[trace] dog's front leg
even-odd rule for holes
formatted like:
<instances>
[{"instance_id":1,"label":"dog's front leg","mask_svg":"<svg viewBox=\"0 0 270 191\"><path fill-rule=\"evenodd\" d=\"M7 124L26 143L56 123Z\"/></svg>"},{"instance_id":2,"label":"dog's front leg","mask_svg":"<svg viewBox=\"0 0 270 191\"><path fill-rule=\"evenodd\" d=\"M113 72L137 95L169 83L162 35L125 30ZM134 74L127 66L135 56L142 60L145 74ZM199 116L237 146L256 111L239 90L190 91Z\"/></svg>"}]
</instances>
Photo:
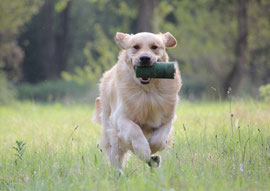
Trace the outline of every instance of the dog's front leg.
<instances>
[{"instance_id":1,"label":"dog's front leg","mask_svg":"<svg viewBox=\"0 0 270 191\"><path fill-rule=\"evenodd\" d=\"M163 125L155 131L151 138L150 137L149 144L151 149L151 153L153 154L164 149L167 145L170 132L172 128L172 122L170 122Z\"/></svg>"},{"instance_id":2,"label":"dog's front leg","mask_svg":"<svg viewBox=\"0 0 270 191\"><path fill-rule=\"evenodd\" d=\"M139 158L145 161L145 162L149 162L151 153L150 147L148 142L141 129L137 124L130 120L124 117L122 117L117 120L117 124L119 132L118 135L121 140L129 147L132 146L129 149L133 150L135 154L139 156Z\"/></svg>"}]
</instances>

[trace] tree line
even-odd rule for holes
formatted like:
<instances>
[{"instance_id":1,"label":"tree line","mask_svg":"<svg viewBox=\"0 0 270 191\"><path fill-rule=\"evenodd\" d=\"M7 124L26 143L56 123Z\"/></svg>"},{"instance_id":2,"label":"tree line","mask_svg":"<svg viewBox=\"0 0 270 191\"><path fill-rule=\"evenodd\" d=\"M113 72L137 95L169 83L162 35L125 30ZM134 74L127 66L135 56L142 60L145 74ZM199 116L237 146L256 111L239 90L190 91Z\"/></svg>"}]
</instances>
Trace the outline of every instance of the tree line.
<instances>
[{"instance_id":1,"label":"tree line","mask_svg":"<svg viewBox=\"0 0 270 191\"><path fill-rule=\"evenodd\" d=\"M76 81L82 83L96 84L104 71L108 69L115 63L119 50L113 41L115 33L119 31L130 33L135 33L143 31L152 32L165 32L170 31L177 39L179 43L178 47L169 51L170 59L178 62L182 73L184 84L192 91L217 91L221 96L226 94L230 86L234 92L242 91L250 93L257 90L259 85L270 83L270 64L269 60L270 50L270 2L263 0L197 0L193 1L185 0L116 0L112 1L104 0L17 0L11 1L3 0L0 6L0 67L5 73L10 81L17 83L25 82L34 83L60 78Z\"/></svg>"}]
</instances>

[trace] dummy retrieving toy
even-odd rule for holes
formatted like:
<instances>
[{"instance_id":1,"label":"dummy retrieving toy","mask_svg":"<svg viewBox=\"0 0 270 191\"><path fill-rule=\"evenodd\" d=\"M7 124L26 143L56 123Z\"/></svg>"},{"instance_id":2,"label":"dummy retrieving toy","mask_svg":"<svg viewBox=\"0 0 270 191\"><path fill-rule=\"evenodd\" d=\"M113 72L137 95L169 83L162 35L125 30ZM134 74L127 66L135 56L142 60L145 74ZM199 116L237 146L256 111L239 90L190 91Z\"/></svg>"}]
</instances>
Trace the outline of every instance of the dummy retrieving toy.
<instances>
[{"instance_id":1,"label":"dummy retrieving toy","mask_svg":"<svg viewBox=\"0 0 270 191\"><path fill-rule=\"evenodd\" d=\"M174 79L175 69L174 64L176 63L172 62L156 62L154 65L150 66L136 66L134 67L137 79L138 78L157 78L170 79Z\"/></svg>"}]
</instances>

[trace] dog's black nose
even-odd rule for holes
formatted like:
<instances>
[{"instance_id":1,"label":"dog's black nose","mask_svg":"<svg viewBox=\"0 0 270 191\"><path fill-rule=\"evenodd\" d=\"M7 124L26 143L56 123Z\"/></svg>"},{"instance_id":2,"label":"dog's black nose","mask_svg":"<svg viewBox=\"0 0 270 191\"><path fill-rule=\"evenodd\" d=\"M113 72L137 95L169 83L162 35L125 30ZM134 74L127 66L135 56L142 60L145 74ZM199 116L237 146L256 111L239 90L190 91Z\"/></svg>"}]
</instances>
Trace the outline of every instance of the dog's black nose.
<instances>
[{"instance_id":1,"label":"dog's black nose","mask_svg":"<svg viewBox=\"0 0 270 191\"><path fill-rule=\"evenodd\" d=\"M140 56L140 59L141 65L150 65L151 61L150 63L151 59L151 57L147 55L144 55Z\"/></svg>"}]
</instances>

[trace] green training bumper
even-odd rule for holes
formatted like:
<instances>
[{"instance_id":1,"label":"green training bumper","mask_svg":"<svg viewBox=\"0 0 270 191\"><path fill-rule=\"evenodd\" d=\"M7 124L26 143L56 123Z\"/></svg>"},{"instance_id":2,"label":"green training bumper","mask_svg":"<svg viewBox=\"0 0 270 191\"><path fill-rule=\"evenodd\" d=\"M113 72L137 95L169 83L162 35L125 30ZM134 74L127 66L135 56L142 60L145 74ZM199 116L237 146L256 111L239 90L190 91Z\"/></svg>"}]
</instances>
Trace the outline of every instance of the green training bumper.
<instances>
[{"instance_id":1,"label":"green training bumper","mask_svg":"<svg viewBox=\"0 0 270 191\"><path fill-rule=\"evenodd\" d=\"M150 66L134 66L135 71L137 79L138 78L157 78L170 79L174 79L175 70L174 63L175 62L156 62L154 65Z\"/></svg>"}]
</instances>

